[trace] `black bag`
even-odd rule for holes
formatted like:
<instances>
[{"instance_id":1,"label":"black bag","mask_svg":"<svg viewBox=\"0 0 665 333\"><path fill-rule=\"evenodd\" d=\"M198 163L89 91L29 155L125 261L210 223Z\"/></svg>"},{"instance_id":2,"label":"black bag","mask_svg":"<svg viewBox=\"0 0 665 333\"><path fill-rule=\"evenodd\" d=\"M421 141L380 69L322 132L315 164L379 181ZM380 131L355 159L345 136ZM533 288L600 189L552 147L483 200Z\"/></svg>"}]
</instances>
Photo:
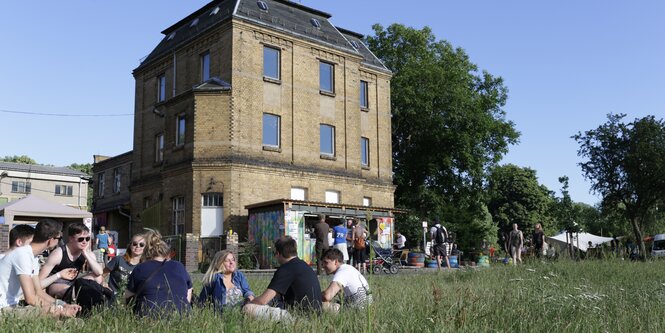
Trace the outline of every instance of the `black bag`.
<instances>
[{"instance_id":1,"label":"black bag","mask_svg":"<svg viewBox=\"0 0 665 333\"><path fill-rule=\"evenodd\" d=\"M63 297L63 301L72 304L77 304L81 306L80 316L88 316L94 307L100 306L109 307L115 303L115 296L112 290L104 287L95 281L87 279L78 278L70 288L68 288Z\"/></svg>"},{"instance_id":2,"label":"black bag","mask_svg":"<svg viewBox=\"0 0 665 333\"><path fill-rule=\"evenodd\" d=\"M447 233L443 227L437 227L435 239L436 244L443 244L447 241L446 240L448 237Z\"/></svg>"}]
</instances>

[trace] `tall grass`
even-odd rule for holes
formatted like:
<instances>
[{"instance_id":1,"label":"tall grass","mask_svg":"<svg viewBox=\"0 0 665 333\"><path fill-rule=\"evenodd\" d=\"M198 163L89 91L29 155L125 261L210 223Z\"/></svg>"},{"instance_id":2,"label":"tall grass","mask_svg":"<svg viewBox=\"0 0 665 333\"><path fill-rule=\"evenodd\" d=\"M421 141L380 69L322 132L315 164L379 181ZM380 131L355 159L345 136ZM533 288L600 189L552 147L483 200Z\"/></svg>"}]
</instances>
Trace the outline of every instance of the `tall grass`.
<instances>
[{"instance_id":1,"label":"tall grass","mask_svg":"<svg viewBox=\"0 0 665 333\"><path fill-rule=\"evenodd\" d=\"M343 311L337 315L325 314L311 318L301 317L292 325L261 321L242 316L239 311L228 311L221 315L210 309L194 309L190 317L178 320L158 321L136 318L125 307L101 311L82 321L70 320L57 321L47 318L29 318L18 320L0 317L0 332L11 332L198 332L366 332L370 326L373 332L632 332L665 332L665 262L590 261L582 262L561 261L552 263L531 263L521 266L494 266L487 269L462 270L451 272L401 273L397 275L374 275L370 280L374 303L368 311ZM250 285L258 295L267 287L270 276L258 276L249 274ZM328 277L320 279L324 289L330 281ZM198 283L194 292L201 290Z\"/></svg>"}]
</instances>

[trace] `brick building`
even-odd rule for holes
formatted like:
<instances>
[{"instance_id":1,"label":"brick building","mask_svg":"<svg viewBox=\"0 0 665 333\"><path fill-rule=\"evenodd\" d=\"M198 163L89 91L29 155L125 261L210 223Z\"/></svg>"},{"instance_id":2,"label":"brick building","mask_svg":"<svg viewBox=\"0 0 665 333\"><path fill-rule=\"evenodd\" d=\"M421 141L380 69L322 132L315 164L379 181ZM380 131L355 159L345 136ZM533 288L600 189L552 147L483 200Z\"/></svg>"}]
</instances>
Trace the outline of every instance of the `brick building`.
<instances>
[{"instance_id":1,"label":"brick building","mask_svg":"<svg viewBox=\"0 0 665 333\"><path fill-rule=\"evenodd\" d=\"M223 0L212 2L163 31L164 38L134 71L136 89L133 151L120 156L131 155L129 203L134 231L147 226L157 228L167 235L184 235L184 260L189 268L196 256L194 243L201 237L217 237L232 228L242 241L247 236L247 205L283 198L297 200L374 207L393 207L390 93L391 72L361 43L362 35L331 25L329 14L288 1ZM115 163L112 158L94 166L95 179Z\"/></svg>"}]
</instances>

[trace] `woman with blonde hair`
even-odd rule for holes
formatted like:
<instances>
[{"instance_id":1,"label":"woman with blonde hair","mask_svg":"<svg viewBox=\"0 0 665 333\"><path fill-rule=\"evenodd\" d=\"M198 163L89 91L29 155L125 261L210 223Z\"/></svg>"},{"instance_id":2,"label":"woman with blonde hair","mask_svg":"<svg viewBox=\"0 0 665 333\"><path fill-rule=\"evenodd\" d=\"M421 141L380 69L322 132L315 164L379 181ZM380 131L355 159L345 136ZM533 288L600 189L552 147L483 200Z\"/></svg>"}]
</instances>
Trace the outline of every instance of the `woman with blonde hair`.
<instances>
[{"instance_id":1,"label":"woman with blonde hair","mask_svg":"<svg viewBox=\"0 0 665 333\"><path fill-rule=\"evenodd\" d=\"M224 250L216 253L208 269L203 278L203 288L199 296L199 300L203 305L207 302L212 302L215 309L221 312L224 308L239 307L254 299L254 294L250 288L247 280L243 273L237 270L237 265L234 253L228 250Z\"/></svg>"},{"instance_id":2,"label":"woman with blonde hair","mask_svg":"<svg viewBox=\"0 0 665 333\"><path fill-rule=\"evenodd\" d=\"M116 295L121 292L120 288L124 288L127 284L129 276L135 267L141 262L141 258L143 254L146 242L143 234L137 234L132 237L132 241L128 244L126 252L124 256L117 256L110 260L104 269L104 274L109 276L108 283L110 288Z\"/></svg>"},{"instance_id":3,"label":"woman with blonde hair","mask_svg":"<svg viewBox=\"0 0 665 333\"><path fill-rule=\"evenodd\" d=\"M156 318L177 314L183 314L188 313L191 307L192 281L184 266L180 262L169 260L170 247L164 241L158 231L149 230L144 234L145 244L142 262L136 266L130 275L125 293L125 300L134 299L134 313L139 316L149 316Z\"/></svg>"}]
</instances>

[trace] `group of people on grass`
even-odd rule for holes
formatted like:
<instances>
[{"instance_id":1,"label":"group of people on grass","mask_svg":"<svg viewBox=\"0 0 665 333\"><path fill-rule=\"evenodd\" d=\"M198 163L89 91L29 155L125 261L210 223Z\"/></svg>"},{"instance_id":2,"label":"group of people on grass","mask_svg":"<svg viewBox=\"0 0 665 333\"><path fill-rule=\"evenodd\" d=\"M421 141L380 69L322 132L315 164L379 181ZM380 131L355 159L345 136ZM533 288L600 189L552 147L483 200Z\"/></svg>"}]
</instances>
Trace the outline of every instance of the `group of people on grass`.
<instances>
[{"instance_id":1,"label":"group of people on grass","mask_svg":"<svg viewBox=\"0 0 665 333\"><path fill-rule=\"evenodd\" d=\"M170 248L157 231L150 230L133 236L124 256L117 256L104 265L98 262L91 250L90 230L82 223L70 223L64 236L62 223L51 219L42 219L35 228L22 224L10 230L10 248L0 259L0 315L32 316L41 314L59 317L73 317L86 314L95 307L112 306L117 298L125 299L137 316L158 318L175 314L182 315L188 314L193 305L210 306L219 311L230 308L241 308L242 312L252 317L285 321L293 321L293 312L316 313L325 310L336 312L343 306L362 308L372 301L367 281L357 269L345 263L344 254L337 248L328 249L322 254L321 267L328 274L334 274L331 284L322 292L316 273L297 256L297 243L292 237L284 236L276 240L274 245L275 257L280 264L266 290L256 297L244 274L237 270L235 254L226 250L218 252L203 278L203 287L196 302L192 302L193 284L189 274L181 263L170 259ZM44 264L40 265L39 258L46 250L49 254ZM341 305L333 302L336 295L343 294Z\"/></svg>"}]
</instances>

